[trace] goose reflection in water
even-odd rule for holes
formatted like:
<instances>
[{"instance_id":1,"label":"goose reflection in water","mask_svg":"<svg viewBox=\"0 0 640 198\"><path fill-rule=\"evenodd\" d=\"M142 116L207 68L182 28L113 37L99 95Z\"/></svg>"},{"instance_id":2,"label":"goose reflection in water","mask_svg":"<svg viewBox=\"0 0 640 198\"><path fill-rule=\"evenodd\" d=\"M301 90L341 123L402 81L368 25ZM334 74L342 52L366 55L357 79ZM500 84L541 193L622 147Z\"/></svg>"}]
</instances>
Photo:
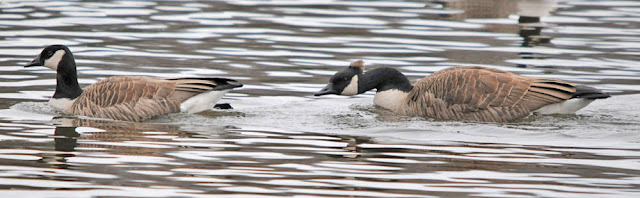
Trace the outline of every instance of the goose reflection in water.
<instances>
[{"instance_id":1,"label":"goose reflection in water","mask_svg":"<svg viewBox=\"0 0 640 198\"><path fill-rule=\"evenodd\" d=\"M77 157L72 153L80 149L84 154L106 152L119 155L146 156L167 157L167 153L174 152L178 153L192 149L198 150L205 149L212 153L238 150L237 143L244 144L245 140L249 139L244 133L273 133L269 131L257 131L250 129L241 129L234 126L189 126L189 131L182 130L183 125L177 125L149 123L124 122L109 120L86 119L73 117L58 117L53 119L56 126L53 137L56 151L69 152L58 154L54 157L56 162L66 162L66 158ZM298 135L294 134L288 134L284 137L285 141L290 138L316 136L329 138L343 146L337 149L341 152L327 153L330 157L341 158L360 158L358 144L374 142L369 138L344 135L332 135L306 132ZM269 145L276 145L273 149L289 147L296 144L278 143L276 139L273 143L267 143L270 139L266 138L264 142ZM264 146L260 144L256 147Z\"/></svg>"},{"instance_id":2,"label":"goose reflection in water","mask_svg":"<svg viewBox=\"0 0 640 198\"><path fill-rule=\"evenodd\" d=\"M439 2L442 6L446 8L464 10L463 13L452 15L449 18L453 20L461 20L477 18L509 18L510 15L518 15L518 25L487 24L487 30L494 32L517 32L520 37L522 37L521 47L530 47L551 45L552 37L548 36L542 35L542 29L550 27L554 27L555 24L541 22L541 17L548 16L557 9L558 5L556 0L454 0L450 1L443 1ZM540 59L549 58L545 54L526 52L519 52L518 55L523 59ZM518 67L526 67L529 65L521 64L517 64Z\"/></svg>"},{"instance_id":3,"label":"goose reflection in water","mask_svg":"<svg viewBox=\"0 0 640 198\"><path fill-rule=\"evenodd\" d=\"M44 156L41 161L55 165L61 168L65 168L69 166L66 159L77 156L73 152L77 151L77 147L82 147L84 152L91 152L88 150L93 150L96 152L101 152L105 150L117 150L117 153L134 155L141 154L148 154L152 155L161 153L161 150L150 148L139 148L133 149L125 144L121 145L115 145L103 144L106 142L121 142L129 140L139 140L137 141L147 140L160 141L156 139L144 138L145 135L156 132L168 135L183 136L189 136L188 132L181 131L178 126L155 124L127 122L121 122L110 120L96 120L67 117L55 117L52 122L56 125L53 136L54 142L54 150L69 153L59 153L52 156ZM84 128L82 134L78 133L78 128ZM79 139L82 143L78 143Z\"/></svg>"}]
</instances>

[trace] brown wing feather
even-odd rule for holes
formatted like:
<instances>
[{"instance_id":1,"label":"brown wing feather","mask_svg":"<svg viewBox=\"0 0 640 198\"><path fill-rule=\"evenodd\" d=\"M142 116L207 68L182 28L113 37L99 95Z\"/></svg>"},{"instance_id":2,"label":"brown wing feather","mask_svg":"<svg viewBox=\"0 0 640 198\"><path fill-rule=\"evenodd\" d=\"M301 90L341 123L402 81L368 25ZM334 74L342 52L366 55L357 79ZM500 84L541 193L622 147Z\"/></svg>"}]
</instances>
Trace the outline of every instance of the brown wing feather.
<instances>
[{"instance_id":1,"label":"brown wing feather","mask_svg":"<svg viewBox=\"0 0 640 198\"><path fill-rule=\"evenodd\" d=\"M87 87L73 105L73 113L79 115L129 121L142 121L156 116L180 111L180 103L184 100L179 100L189 97L195 94L186 94L176 91L177 83L175 82L153 77L111 77ZM179 98L173 97L175 95L183 95Z\"/></svg>"},{"instance_id":2,"label":"brown wing feather","mask_svg":"<svg viewBox=\"0 0 640 198\"><path fill-rule=\"evenodd\" d=\"M233 81L228 79L206 78L199 79L193 78L164 79L152 77L119 76L105 79L87 87L73 105L72 113L85 116L130 121L142 121L160 115L179 112L181 103L195 95L205 92L214 90L217 86L216 80Z\"/></svg>"},{"instance_id":3,"label":"brown wing feather","mask_svg":"<svg viewBox=\"0 0 640 198\"><path fill-rule=\"evenodd\" d=\"M175 82L176 90L172 98L181 102L197 94L213 90L217 85L214 81L201 79L190 79L170 79L171 82Z\"/></svg>"},{"instance_id":4,"label":"brown wing feather","mask_svg":"<svg viewBox=\"0 0 640 198\"><path fill-rule=\"evenodd\" d=\"M464 120L490 122L503 122L527 116L530 112L549 104L560 102L569 99L575 90L572 85L563 81L548 79L543 79L523 76L492 68L478 67L451 67L433 74L415 83L414 88L409 94L405 108L401 109L402 113L408 115L429 117L448 120Z\"/></svg>"}]
</instances>

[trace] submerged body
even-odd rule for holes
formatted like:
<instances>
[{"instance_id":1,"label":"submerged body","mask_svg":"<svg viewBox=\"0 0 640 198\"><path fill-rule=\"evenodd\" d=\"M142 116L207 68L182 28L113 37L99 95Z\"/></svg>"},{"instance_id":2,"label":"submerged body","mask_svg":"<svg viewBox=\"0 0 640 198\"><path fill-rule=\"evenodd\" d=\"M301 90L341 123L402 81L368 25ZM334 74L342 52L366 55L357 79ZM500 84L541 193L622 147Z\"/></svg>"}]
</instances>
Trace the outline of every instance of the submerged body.
<instances>
[{"instance_id":1,"label":"submerged body","mask_svg":"<svg viewBox=\"0 0 640 198\"><path fill-rule=\"evenodd\" d=\"M161 115L180 112L195 113L213 108L218 100L231 89L243 86L240 84L236 84L234 80L222 78L179 78L169 79L153 77L133 76L124 76L110 77L88 86L84 90L79 87L77 80L76 66L72 54L66 46L54 45L44 49L42 53L27 66L44 66L57 71L57 82L55 94L49 102L54 109L64 114L77 115L100 118L140 122Z\"/></svg>"},{"instance_id":2,"label":"submerged body","mask_svg":"<svg viewBox=\"0 0 640 198\"><path fill-rule=\"evenodd\" d=\"M527 116L533 113L549 114L560 113L574 113L596 99L606 98L610 96L597 89L582 85L575 85L559 80L553 79L529 77L486 67L453 67L442 70L411 84L406 77L396 70L391 68L380 68L363 73L364 66L362 61L356 61L347 69L334 75L329 85L315 95L335 94L344 95L353 95L363 93L372 89L378 89L374 98L374 104L402 115L426 117L444 120L450 120L490 122L506 122ZM352 86L353 78L357 79L357 93L345 88Z\"/></svg>"}]
</instances>

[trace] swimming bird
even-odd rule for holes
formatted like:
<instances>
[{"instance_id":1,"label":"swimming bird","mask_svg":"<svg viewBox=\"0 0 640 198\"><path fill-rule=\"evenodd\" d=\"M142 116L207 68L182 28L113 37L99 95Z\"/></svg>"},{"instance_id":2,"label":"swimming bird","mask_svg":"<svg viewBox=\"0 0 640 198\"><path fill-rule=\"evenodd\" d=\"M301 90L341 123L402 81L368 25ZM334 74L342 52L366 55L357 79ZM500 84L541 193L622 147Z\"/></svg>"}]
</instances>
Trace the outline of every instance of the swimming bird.
<instances>
[{"instance_id":1,"label":"swimming bird","mask_svg":"<svg viewBox=\"0 0 640 198\"><path fill-rule=\"evenodd\" d=\"M65 114L86 116L90 117L139 122L161 115L180 112L195 113L213 108L223 95L234 88L242 87L242 84L238 84L235 80L223 78L165 78L138 76L119 76L109 77L84 88L80 88L77 77L76 64L72 53L66 45L52 45L43 49L39 55L24 67L44 66L57 72L55 92L49 103L55 110Z\"/></svg>"},{"instance_id":2,"label":"swimming bird","mask_svg":"<svg viewBox=\"0 0 640 198\"><path fill-rule=\"evenodd\" d=\"M595 100L609 98L609 94L595 88L583 85L578 85L555 79L523 76L493 68L474 66L457 66L444 69L434 73L411 84L407 77L397 70L392 68L378 68L365 72L364 62L360 60L352 63L345 69L332 76L328 84L320 91L313 95L318 96L330 94L351 96L364 93L375 88L374 104L402 115L434 118L440 120L472 121L485 122L507 122L533 114L571 114L584 107Z\"/></svg>"}]
</instances>

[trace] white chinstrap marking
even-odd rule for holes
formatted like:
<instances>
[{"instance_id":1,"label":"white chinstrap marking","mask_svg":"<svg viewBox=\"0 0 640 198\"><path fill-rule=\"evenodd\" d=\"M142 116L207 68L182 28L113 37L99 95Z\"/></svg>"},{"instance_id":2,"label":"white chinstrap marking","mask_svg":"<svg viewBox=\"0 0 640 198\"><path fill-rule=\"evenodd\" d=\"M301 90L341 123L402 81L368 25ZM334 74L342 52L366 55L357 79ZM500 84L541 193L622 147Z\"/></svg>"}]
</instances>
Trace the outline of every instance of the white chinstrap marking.
<instances>
[{"instance_id":1,"label":"white chinstrap marking","mask_svg":"<svg viewBox=\"0 0 640 198\"><path fill-rule=\"evenodd\" d=\"M408 95L408 93L395 89L390 89L392 90L380 91L382 92L377 92L374 97L374 104L376 105L392 111L397 112L400 110L401 106L406 99Z\"/></svg>"},{"instance_id":2,"label":"white chinstrap marking","mask_svg":"<svg viewBox=\"0 0 640 198\"><path fill-rule=\"evenodd\" d=\"M67 53L63 50L57 50L53 55L44 61L44 66L51 69L55 71L57 70L59 63L62 60L63 56Z\"/></svg>"},{"instance_id":3,"label":"white chinstrap marking","mask_svg":"<svg viewBox=\"0 0 640 198\"><path fill-rule=\"evenodd\" d=\"M544 106L541 108L534 111L533 113L542 114L573 114L577 112L579 110L585 107L589 104L595 100L593 99L574 98L560 103L557 103Z\"/></svg>"},{"instance_id":4,"label":"white chinstrap marking","mask_svg":"<svg viewBox=\"0 0 640 198\"><path fill-rule=\"evenodd\" d=\"M181 103L180 108L181 112L190 113L196 113L207 110L212 109L216 104L226 93L230 91L230 89L219 91L211 91L199 94L192 97Z\"/></svg>"},{"instance_id":5,"label":"white chinstrap marking","mask_svg":"<svg viewBox=\"0 0 640 198\"><path fill-rule=\"evenodd\" d=\"M49 105L55 110L65 114L72 114L72 108L71 108L76 99L62 98L51 98L49 101Z\"/></svg>"},{"instance_id":6,"label":"white chinstrap marking","mask_svg":"<svg viewBox=\"0 0 640 198\"><path fill-rule=\"evenodd\" d=\"M356 75L354 76L353 76L350 82L346 88L340 93L340 95L351 96L356 95L358 92L358 76Z\"/></svg>"}]
</instances>

